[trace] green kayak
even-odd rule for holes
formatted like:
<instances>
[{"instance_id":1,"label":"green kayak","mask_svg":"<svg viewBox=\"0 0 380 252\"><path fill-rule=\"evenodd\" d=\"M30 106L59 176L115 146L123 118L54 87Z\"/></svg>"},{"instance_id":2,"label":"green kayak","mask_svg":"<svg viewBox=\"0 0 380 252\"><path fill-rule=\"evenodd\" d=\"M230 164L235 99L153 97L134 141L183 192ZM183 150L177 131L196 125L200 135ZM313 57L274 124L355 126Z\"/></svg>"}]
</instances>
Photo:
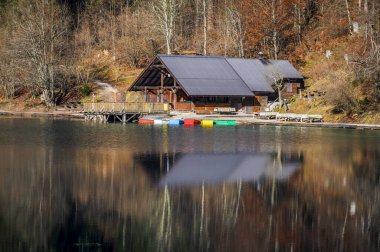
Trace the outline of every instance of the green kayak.
<instances>
[{"instance_id":1,"label":"green kayak","mask_svg":"<svg viewBox=\"0 0 380 252\"><path fill-rule=\"evenodd\" d=\"M215 125L226 126L235 126L237 125L236 120L214 120Z\"/></svg>"}]
</instances>

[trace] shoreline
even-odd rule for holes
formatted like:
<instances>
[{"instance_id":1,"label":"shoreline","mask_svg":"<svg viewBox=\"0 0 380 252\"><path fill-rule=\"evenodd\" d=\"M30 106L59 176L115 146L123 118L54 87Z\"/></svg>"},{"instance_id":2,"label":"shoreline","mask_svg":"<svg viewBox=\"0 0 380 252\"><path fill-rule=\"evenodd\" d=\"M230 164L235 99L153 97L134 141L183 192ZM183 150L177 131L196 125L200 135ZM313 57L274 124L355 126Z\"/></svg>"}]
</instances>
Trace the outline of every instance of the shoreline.
<instances>
[{"instance_id":1,"label":"shoreline","mask_svg":"<svg viewBox=\"0 0 380 252\"><path fill-rule=\"evenodd\" d=\"M0 110L0 116L3 117L5 116L10 117L31 118L44 118L65 119L84 119L84 115L78 112L65 112L61 111L51 112L47 112L19 111L14 111Z\"/></svg>"},{"instance_id":2,"label":"shoreline","mask_svg":"<svg viewBox=\"0 0 380 252\"><path fill-rule=\"evenodd\" d=\"M231 116L225 115L197 115L193 113L176 113L169 116L172 118L192 118L200 120L205 119L236 120L238 125L256 125L279 126L304 127L317 128L332 128L366 130L380 130L380 125L374 124L346 123L336 123L322 122L318 123L292 122L287 121L265 120L261 119L253 118L253 116L241 115L235 115ZM0 110L0 117L8 117L31 118L40 118L63 119L67 119L84 120L84 115L79 112L66 111L44 112L16 111L12 111ZM168 115L161 115L159 118L168 117Z\"/></svg>"}]
</instances>

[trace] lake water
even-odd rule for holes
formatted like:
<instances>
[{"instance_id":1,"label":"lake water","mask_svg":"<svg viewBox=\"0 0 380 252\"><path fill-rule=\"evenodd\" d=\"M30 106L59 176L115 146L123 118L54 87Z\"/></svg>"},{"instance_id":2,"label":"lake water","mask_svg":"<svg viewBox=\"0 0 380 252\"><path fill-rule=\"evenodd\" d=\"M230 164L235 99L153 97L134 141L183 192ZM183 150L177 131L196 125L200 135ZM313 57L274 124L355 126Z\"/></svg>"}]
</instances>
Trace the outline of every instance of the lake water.
<instances>
[{"instance_id":1,"label":"lake water","mask_svg":"<svg viewBox=\"0 0 380 252\"><path fill-rule=\"evenodd\" d=\"M380 251L380 131L287 127L251 126L201 128L104 124L94 124L78 121L0 118L0 251Z\"/></svg>"}]
</instances>

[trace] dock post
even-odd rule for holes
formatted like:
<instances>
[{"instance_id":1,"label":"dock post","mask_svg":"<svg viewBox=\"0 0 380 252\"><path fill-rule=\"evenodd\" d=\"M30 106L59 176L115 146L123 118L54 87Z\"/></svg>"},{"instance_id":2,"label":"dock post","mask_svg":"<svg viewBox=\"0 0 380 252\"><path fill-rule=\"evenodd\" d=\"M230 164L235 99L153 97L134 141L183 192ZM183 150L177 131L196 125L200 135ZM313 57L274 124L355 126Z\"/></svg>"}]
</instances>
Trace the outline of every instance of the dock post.
<instances>
[{"instance_id":1,"label":"dock post","mask_svg":"<svg viewBox=\"0 0 380 252\"><path fill-rule=\"evenodd\" d=\"M123 114L122 117L122 123L125 124L126 122L126 114Z\"/></svg>"}]
</instances>

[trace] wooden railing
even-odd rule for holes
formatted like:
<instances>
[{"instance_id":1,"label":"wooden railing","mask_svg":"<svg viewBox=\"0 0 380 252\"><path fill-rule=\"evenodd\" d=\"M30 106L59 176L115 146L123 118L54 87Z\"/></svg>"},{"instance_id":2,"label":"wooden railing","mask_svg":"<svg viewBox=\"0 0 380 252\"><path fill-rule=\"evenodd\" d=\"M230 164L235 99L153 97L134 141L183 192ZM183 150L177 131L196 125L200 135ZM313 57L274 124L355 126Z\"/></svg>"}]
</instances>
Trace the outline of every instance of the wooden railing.
<instances>
[{"instance_id":1,"label":"wooden railing","mask_svg":"<svg viewBox=\"0 0 380 252\"><path fill-rule=\"evenodd\" d=\"M85 113L151 113L168 112L169 108L168 103L156 103L134 102L126 102L124 103L83 103L84 110L82 111Z\"/></svg>"}]
</instances>

